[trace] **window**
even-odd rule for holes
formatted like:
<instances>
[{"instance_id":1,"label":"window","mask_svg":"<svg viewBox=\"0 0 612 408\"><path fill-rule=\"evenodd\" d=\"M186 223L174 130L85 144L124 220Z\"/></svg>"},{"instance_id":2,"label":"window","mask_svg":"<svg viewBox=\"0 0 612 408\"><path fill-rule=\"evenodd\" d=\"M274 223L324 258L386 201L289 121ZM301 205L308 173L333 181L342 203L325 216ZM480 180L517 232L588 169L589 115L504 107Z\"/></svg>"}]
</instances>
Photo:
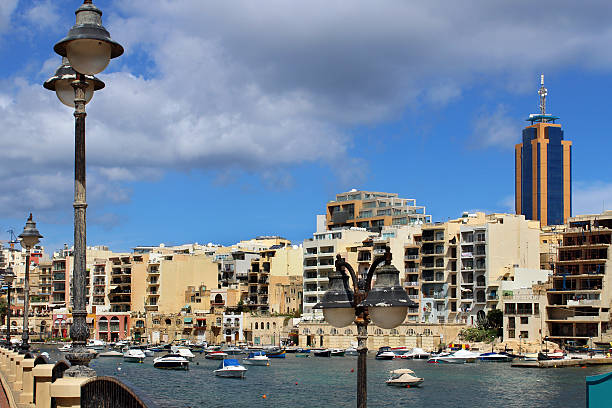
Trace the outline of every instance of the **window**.
<instances>
[{"instance_id":1,"label":"window","mask_svg":"<svg viewBox=\"0 0 612 408\"><path fill-rule=\"evenodd\" d=\"M423 335L427 336L431 336L432 335L432 331L429 329L425 329L423 333Z\"/></svg>"},{"instance_id":2,"label":"window","mask_svg":"<svg viewBox=\"0 0 612 408\"><path fill-rule=\"evenodd\" d=\"M511 329L515 329L515 317L508 317L508 328Z\"/></svg>"},{"instance_id":3,"label":"window","mask_svg":"<svg viewBox=\"0 0 612 408\"><path fill-rule=\"evenodd\" d=\"M511 338L515 338L515 330L511 329L513 330L509 330L508 333L508 337Z\"/></svg>"},{"instance_id":4,"label":"window","mask_svg":"<svg viewBox=\"0 0 612 408\"><path fill-rule=\"evenodd\" d=\"M338 330L336 328L332 328L330 332L331 335L336 335L338 334Z\"/></svg>"},{"instance_id":5,"label":"window","mask_svg":"<svg viewBox=\"0 0 612 408\"><path fill-rule=\"evenodd\" d=\"M539 315L540 314L539 309L539 305L538 303L534 303L533 306L534 313L535 315Z\"/></svg>"},{"instance_id":6,"label":"window","mask_svg":"<svg viewBox=\"0 0 612 408\"><path fill-rule=\"evenodd\" d=\"M319 328L316 333L319 335L323 335L324 333L323 329Z\"/></svg>"},{"instance_id":7,"label":"window","mask_svg":"<svg viewBox=\"0 0 612 408\"><path fill-rule=\"evenodd\" d=\"M530 318L526 317L521 317L520 319L520 323L523 324L528 324L528 319Z\"/></svg>"},{"instance_id":8,"label":"window","mask_svg":"<svg viewBox=\"0 0 612 408\"><path fill-rule=\"evenodd\" d=\"M407 335L410 336L414 336L415 334L414 329L408 329L407 331Z\"/></svg>"},{"instance_id":9,"label":"window","mask_svg":"<svg viewBox=\"0 0 612 408\"><path fill-rule=\"evenodd\" d=\"M165 319L165 323L166 325L170 325L171 324L171 320L169 319Z\"/></svg>"},{"instance_id":10,"label":"window","mask_svg":"<svg viewBox=\"0 0 612 408\"><path fill-rule=\"evenodd\" d=\"M380 328L376 328L378 329L375 329L374 334L377 335L382 335L383 333L383 332Z\"/></svg>"},{"instance_id":11,"label":"window","mask_svg":"<svg viewBox=\"0 0 612 408\"><path fill-rule=\"evenodd\" d=\"M268 321L266 324L266 329L269 330L270 328L270 324Z\"/></svg>"},{"instance_id":12,"label":"window","mask_svg":"<svg viewBox=\"0 0 612 408\"><path fill-rule=\"evenodd\" d=\"M397 329L391 329L390 334L393 335L399 335L399 333Z\"/></svg>"},{"instance_id":13,"label":"window","mask_svg":"<svg viewBox=\"0 0 612 408\"><path fill-rule=\"evenodd\" d=\"M255 322L255 330L258 330L258 324L259 323Z\"/></svg>"},{"instance_id":14,"label":"window","mask_svg":"<svg viewBox=\"0 0 612 408\"><path fill-rule=\"evenodd\" d=\"M520 334L520 338L525 339L529 338L528 337L528 331L521 331Z\"/></svg>"},{"instance_id":15,"label":"window","mask_svg":"<svg viewBox=\"0 0 612 408\"><path fill-rule=\"evenodd\" d=\"M353 334L351 329L347 328L346 330L345 328L344 334L347 335L351 335Z\"/></svg>"},{"instance_id":16,"label":"window","mask_svg":"<svg viewBox=\"0 0 612 408\"><path fill-rule=\"evenodd\" d=\"M160 324L160 320L158 319L153 319L153 324L158 325Z\"/></svg>"},{"instance_id":17,"label":"window","mask_svg":"<svg viewBox=\"0 0 612 408\"><path fill-rule=\"evenodd\" d=\"M303 332L305 336L306 335L309 335L310 333L310 332L309 328L304 328Z\"/></svg>"},{"instance_id":18,"label":"window","mask_svg":"<svg viewBox=\"0 0 612 408\"><path fill-rule=\"evenodd\" d=\"M517 306L517 313L520 314L532 314L532 304L530 303L518 303Z\"/></svg>"}]
</instances>

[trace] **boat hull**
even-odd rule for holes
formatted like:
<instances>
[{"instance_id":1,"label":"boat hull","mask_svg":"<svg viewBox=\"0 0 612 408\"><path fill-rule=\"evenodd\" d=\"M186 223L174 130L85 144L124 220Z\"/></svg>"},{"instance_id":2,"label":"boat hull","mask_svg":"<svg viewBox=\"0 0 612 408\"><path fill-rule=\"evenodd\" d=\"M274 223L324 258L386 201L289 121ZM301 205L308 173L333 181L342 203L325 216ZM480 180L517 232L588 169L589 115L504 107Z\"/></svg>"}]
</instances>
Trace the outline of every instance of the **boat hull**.
<instances>
[{"instance_id":1,"label":"boat hull","mask_svg":"<svg viewBox=\"0 0 612 408\"><path fill-rule=\"evenodd\" d=\"M136 363L143 363L145 358L143 357L125 356L123 358L125 362Z\"/></svg>"},{"instance_id":2,"label":"boat hull","mask_svg":"<svg viewBox=\"0 0 612 408\"><path fill-rule=\"evenodd\" d=\"M218 369L220 370L215 370L215 375L220 377L229 378L244 378L246 370L228 370Z\"/></svg>"},{"instance_id":3,"label":"boat hull","mask_svg":"<svg viewBox=\"0 0 612 408\"><path fill-rule=\"evenodd\" d=\"M313 352L315 357L331 357L331 351L329 350L325 350L323 351L315 351Z\"/></svg>"},{"instance_id":4,"label":"boat hull","mask_svg":"<svg viewBox=\"0 0 612 408\"><path fill-rule=\"evenodd\" d=\"M246 364L256 366L268 366L270 365L270 361L268 359L264 360L260 359L250 359L246 358L248 359L243 359L243 364Z\"/></svg>"},{"instance_id":5,"label":"boat hull","mask_svg":"<svg viewBox=\"0 0 612 408\"><path fill-rule=\"evenodd\" d=\"M423 383L423 379L418 379L420 380L412 381L406 381L390 380L386 381L386 384L390 386L405 387L416 387L421 386L419 385Z\"/></svg>"},{"instance_id":6,"label":"boat hull","mask_svg":"<svg viewBox=\"0 0 612 408\"><path fill-rule=\"evenodd\" d=\"M186 362L158 362L154 363L154 368L162 369L175 370L188 370L188 363Z\"/></svg>"},{"instance_id":7,"label":"boat hull","mask_svg":"<svg viewBox=\"0 0 612 408\"><path fill-rule=\"evenodd\" d=\"M266 356L269 358L286 358L285 351L283 350L284 351L276 352L266 353Z\"/></svg>"}]
</instances>

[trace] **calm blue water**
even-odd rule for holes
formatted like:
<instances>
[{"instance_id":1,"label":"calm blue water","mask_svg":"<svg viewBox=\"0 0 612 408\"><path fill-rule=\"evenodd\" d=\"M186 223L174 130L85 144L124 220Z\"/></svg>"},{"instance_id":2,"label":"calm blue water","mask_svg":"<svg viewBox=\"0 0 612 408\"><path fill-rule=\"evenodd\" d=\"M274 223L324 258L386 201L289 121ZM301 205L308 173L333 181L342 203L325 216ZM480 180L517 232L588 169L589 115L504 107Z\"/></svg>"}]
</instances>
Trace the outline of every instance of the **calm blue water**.
<instances>
[{"instance_id":1,"label":"calm blue water","mask_svg":"<svg viewBox=\"0 0 612 408\"><path fill-rule=\"evenodd\" d=\"M206 359L198 354L187 372L153 369L151 357L143 364L125 363L119 358L99 358L92 361L91 365L99 375L115 375L126 380L148 394L152 400L164 407L333 407L356 406L356 357L316 358L298 358L289 354L286 359L273 359L269 367L249 366L245 380L215 377L213 371L220 363ZM428 364L423 361L400 360L388 361L377 361L372 357L368 361L368 407L408 406L481 407L501 406L506 407L585 407L585 376L599 374L610 371L612 367L547 369L525 368L511 368L509 363L479 363L459 365ZM426 379L421 387L409 389L390 387L385 384L389 370L405 367L413 369L417 375ZM52 359L58 359L59 353L52 352Z\"/></svg>"}]
</instances>

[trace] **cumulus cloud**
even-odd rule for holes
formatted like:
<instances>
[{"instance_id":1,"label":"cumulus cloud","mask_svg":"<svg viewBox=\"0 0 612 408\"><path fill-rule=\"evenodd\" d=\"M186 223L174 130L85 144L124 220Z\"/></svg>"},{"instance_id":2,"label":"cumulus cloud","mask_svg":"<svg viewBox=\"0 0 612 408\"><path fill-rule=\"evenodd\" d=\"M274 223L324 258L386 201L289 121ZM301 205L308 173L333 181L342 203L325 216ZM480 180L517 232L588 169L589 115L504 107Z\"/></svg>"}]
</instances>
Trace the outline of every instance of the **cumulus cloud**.
<instances>
[{"instance_id":1,"label":"cumulus cloud","mask_svg":"<svg viewBox=\"0 0 612 408\"><path fill-rule=\"evenodd\" d=\"M1 34L8 29L10 22L10 18L13 12L17 6L18 0L3 0L0 4L0 34Z\"/></svg>"},{"instance_id":2,"label":"cumulus cloud","mask_svg":"<svg viewBox=\"0 0 612 408\"><path fill-rule=\"evenodd\" d=\"M58 6L57 2L49 0L34 2L32 6L24 12L24 17L26 21L39 29L56 31L62 28L58 23L60 20L60 16L58 10Z\"/></svg>"},{"instance_id":3,"label":"cumulus cloud","mask_svg":"<svg viewBox=\"0 0 612 408\"><path fill-rule=\"evenodd\" d=\"M117 1L104 7L104 25L126 49L126 56L112 62L107 74L98 75L108 84L87 107L88 165L96 182L88 184L99 198L111 196L120 201L129 200L130 191L121 187L125 181L160 178L168 170L211 170L225 180L242 172L259 173L265 185L292 188L291 166L312 162L326 164L343 184L358 184L366 178L368 164L351 156L351 128L397 117L408 107L422 103L438 106L460 99L466 87L483 78L502 78L501 86L521 91L512 84L543 69L560 66L610 70L612 55L600 52L612 41L612 3L604 2L588 7L569 1L544 2L538 6L547 9L547 19L564 23L543 25L531 2L519 1L500 5L485 1L450 3L441 0L428 2L315 0L295 3L280 0L215 2L151 0L146 3ZM0 152L5 177L23 177L41 188L41 197L29 196L27 189L13 186L24 200L36 200L49 211L58 205L53 196L72 189L73 120L70 110L60 105L53 95L27 79L10 78L0 89L0 129L11 137ZM491 112L484 112L475 120L474 146L511 146L518 130L503 104ZM38 1L24 14L36 22L46 6L54 17L54 2ZM0 33L17 2L5 0L0 4ZM38 183L38 176L55 175L59 190ZM40 61L49 76L60 62ZM532 51L535 43L556 45ZM24 159L32 162L26 169L19 165ZM8 211L7 204L0 203L0 211Z\"/></svg>"}]
</instances>

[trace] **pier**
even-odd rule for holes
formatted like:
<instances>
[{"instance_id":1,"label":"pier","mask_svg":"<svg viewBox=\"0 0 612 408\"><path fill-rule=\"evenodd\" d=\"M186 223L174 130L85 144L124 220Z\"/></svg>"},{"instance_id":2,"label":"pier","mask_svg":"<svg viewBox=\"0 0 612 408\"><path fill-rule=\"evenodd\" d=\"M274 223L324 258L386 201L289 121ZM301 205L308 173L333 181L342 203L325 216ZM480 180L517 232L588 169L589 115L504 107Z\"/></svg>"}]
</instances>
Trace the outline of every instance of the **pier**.
<instances>
[{"instance_id":1,"label":"pier","mask_svg":"<svg viewBox=\"0 0 612 408\"><path fill-rule=\"evenodd\" d=\"M612 358L582 358L578 359L564 359L554 360L532 361L521 361L512 363L510 367L533 368L556 368L569 367L584 366L607 365L612 365Z\"/></svg>"}]
</instances>

